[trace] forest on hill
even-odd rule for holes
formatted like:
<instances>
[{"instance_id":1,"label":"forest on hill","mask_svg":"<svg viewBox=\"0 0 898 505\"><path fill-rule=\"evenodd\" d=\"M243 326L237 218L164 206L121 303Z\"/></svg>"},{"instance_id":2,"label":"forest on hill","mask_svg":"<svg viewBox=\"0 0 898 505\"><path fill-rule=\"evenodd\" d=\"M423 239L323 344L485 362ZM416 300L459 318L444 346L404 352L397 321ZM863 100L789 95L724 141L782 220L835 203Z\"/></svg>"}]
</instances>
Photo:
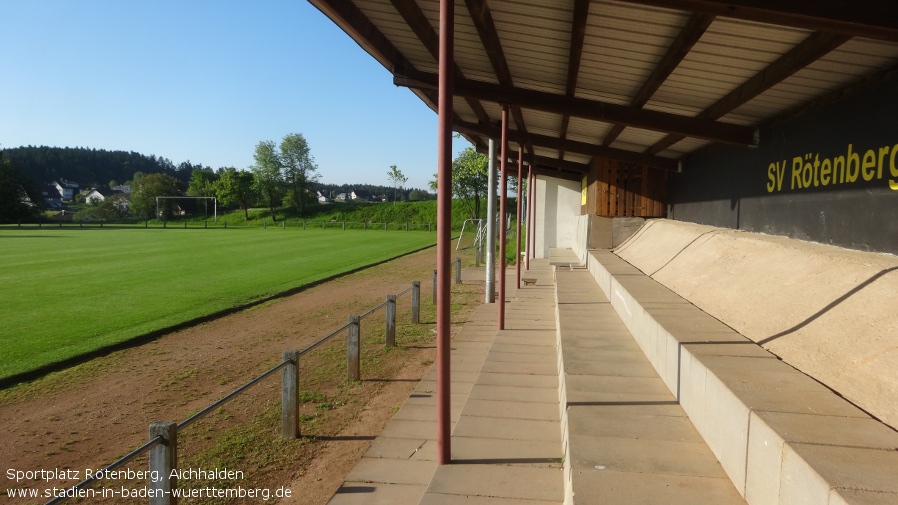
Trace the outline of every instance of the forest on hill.
<instances>
[{"instance_id":1,"label":"forest on hill","mask_svg":"<svg viewBox=\"0 0 898 505\"><path fill-rule=\"evenodd\" d=\"M178 205L172 200L164 201L160 208L157 197L175 197L187 195L197 197L216 197L220 206L241 208L246 215L250 207L263 206L273 215L279 207L296 207L300 215L306 215L306 206L337 200L342 193L348 201L354 194L360 201L421 201L434 199L434 195L424 190L402 187L404 177L392 185L352 184L325 184L317 180L316 167L311 163L312 172L301 177L288 170L290 158L278 153L274 157L255 157L257 165L248 170L238 170L232 167L212 168L187 161L176 165L167 158L133 152L73 147L24 146L0 150L0 189L5 190L0 196L8 204L0 209L0 221L35 219L46 209L55 215L66 211L80 219L110 220L134 217L145 218L161 212L170 218ZM64 196L65 202L54 200L46 187L53 182L77 184L80 188L75 193ZM100 194L90 203L83 199L95 188ZM193 206L182 201L180 212ZM262 142L259 146L271 148L275 144ZM262 166L270 158L273 166Z\"/></svg>"},{"instance_id":2,"label":"forest on hill","mask_svg":"<svg viewBox=\"0 0 898 505\"><path fill-rule=\"evenodd\" d=\"M148 173L163 173L174 177L185 184L189 181L193 170L207 167L186 161L176 165L169 159L135 152L117 151L76 147L23 146L3 149L0 153L16 168L38 184L44 184L63 179L79 183L83 186L105 187L113 180L121 183L131 180L136 172Z\"/></svg>"},{"instance_id":3,"label":"forest on hill","mask_svg":"<svg viewBox=\"0 0 898 505\"><path fill-rule=\"evenodd\" d=\"M133 180L134 174L140 172L144 174L161 173L172 176L187 187L194 170L212 172L212 168L187 161L176 164L167 158L141 154L133 151L112 151L79 147L25 146L0 150L0 156L4 157L17 169L38 185L51 183L60 179L79 183L83 187L107 187L112 180L120 184ZM402 201L435 199L434 195L423 189L411 188L396 188L392 186L367 184L330 184L314 182L313 193L319 191L332 197L338 194L362 190L373 196L384 196L391 201L395 198ZM213 172L220 173L222 168Z\"/></svg>"}]
</instances>

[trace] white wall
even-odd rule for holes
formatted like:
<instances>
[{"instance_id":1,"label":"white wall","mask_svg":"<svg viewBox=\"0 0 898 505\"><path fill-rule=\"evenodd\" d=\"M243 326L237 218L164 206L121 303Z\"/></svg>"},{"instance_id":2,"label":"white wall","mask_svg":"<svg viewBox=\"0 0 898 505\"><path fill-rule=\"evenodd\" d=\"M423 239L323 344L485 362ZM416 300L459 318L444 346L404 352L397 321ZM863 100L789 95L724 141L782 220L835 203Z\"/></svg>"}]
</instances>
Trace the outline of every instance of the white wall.
<instances>
[{"instance_id":1,"label":"white wall","mask_svg":"<svg viewBox=\"0 0 898 505\"><path fill-rule=\"evenodd\" d=\"M571 248L576 251L580 249L585 250L585 232L581 231L582 225L580 217L581 207L580 203L581 193L580 182L572 181L543 176L536 176L536 235L535 257L540 258L548 257L549 248ZM578 240L582 236L583 245L578 245Z\"/></svg>"}]
</instances>

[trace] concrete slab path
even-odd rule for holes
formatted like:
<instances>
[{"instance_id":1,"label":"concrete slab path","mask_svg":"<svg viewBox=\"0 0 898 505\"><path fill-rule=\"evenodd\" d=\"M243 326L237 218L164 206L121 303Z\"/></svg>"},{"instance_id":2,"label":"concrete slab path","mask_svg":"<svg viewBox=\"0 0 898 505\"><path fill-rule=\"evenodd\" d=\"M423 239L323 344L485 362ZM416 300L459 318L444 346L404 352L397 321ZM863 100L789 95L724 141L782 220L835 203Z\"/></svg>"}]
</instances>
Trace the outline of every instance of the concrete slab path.
<instances>
[{"instance_id":1,"label":"concrete slab path","mask_svg":"<svg viewBox=\"0 0 898 505\"><path fill-rule=\"evenodd\" d=\"M465 325L452 333L451 375L452 465L436 465L436 374L435 365L424 377L407 401L377 438L331 499L328 505L367 504L491 504L516 503L545 505L561 503L563 499L561 430L559 422L554 287L551 267L544 261L533 266L526 276L538 278L537 284L521 290L515 289L515 270L508 270L506 330L498 331L496 304L485 304L479 307ZM464 269L463 282L483 281L483 269Z\"/></svg>"}]
</instances>

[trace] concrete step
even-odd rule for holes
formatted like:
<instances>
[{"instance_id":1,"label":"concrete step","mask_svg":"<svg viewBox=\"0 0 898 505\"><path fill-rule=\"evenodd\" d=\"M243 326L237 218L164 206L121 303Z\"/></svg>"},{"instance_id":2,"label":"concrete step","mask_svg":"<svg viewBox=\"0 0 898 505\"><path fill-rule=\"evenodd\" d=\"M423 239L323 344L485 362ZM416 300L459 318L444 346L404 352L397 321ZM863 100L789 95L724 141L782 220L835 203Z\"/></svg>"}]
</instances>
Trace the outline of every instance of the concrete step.
<instances>
[{"instance_id":1,"label":"concrete step","mask_svg":"<svg viewBox=\"0 0 898 505\"><path fill-rule=\"evenodd\" d=\"M841 505L898 504L898 434L813 379L780 360L766 350L704 312L609 251L589 251L589 270L652 364L670 393L675 396L740 493L752 505L805 503Z\"/></svg>"},{"instance_id":2,"label":"concrete step","mask_svg":"<svg viewBox=\"0 0 898 505\"><path fill-rule=\"evenodd\" d=\"M561 375L562 422L566 429L565 471L569 483L567 503L584 504L602 503L627 504L745 504L718 461L655 370L588 271L559 268L556 273Z\"/></svg>"}]
</instances>

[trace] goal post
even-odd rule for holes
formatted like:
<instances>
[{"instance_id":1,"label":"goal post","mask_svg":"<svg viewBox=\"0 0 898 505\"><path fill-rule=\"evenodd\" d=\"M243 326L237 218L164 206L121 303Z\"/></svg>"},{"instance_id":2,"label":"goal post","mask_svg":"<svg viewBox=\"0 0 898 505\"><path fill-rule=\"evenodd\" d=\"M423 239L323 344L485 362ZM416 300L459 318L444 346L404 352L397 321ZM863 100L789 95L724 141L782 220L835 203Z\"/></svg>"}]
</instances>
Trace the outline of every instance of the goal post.
<instances>
[{"instance_id":1,"label":"goal post","mask_svg":"<svg viewBox=\"0 0 898 505\"><path fill-rule=\"evenodd\" d=\"M218 223L217 222L217 197L205 197L183 196L155 196L156 204L156 218L158 218L160 214L159 207L160 200L173 199L181 199L204 200L212 200L214 205L214 222Z\"/></svg>"}]
</instances>

